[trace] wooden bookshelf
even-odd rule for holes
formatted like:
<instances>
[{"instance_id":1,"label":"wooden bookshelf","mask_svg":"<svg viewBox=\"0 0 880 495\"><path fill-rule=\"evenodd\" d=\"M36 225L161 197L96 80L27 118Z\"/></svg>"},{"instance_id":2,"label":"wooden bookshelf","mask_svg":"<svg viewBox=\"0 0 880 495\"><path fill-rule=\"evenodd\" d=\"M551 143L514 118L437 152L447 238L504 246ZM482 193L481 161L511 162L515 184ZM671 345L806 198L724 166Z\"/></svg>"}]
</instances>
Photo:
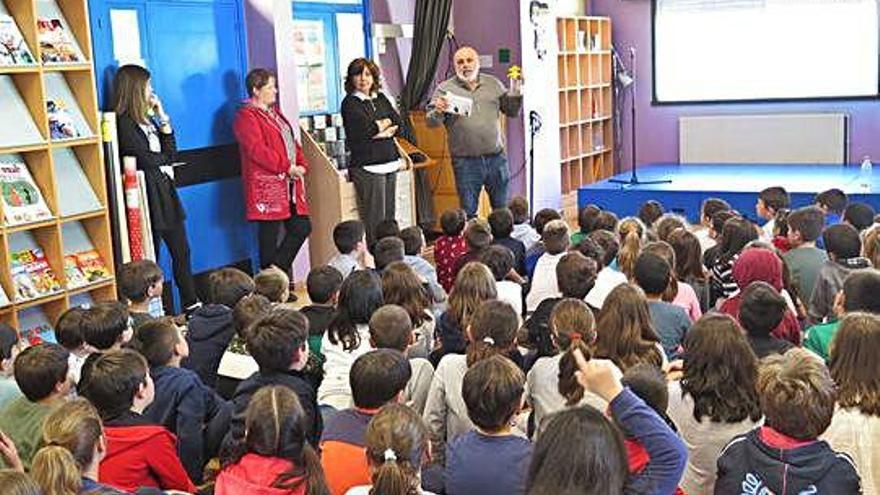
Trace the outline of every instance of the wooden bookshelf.
<instances>
[{"instance_id":1,"label":"wooden bookshelf","mask_svg":"<svg viewBox=\"0 0 880 495\"><path fill-rule=\"evenodd\" d=\"M10 226L5 222L4 203L0 200L0 285L12 303L0 308L0 320L20 330L39 312L52 327L60 314L72 306L87 301L109 300L116 297L113 256L102 145L98 137L100 121L92 56L87 0L0 0L8 13L13 17L37 63L29 66L0 66L0 76L11 80L24 108L9 108L12 103L7 99L0 100L0 126L21 125L20 121L12 122L4 121L4 115L30 116L39 137L22 142L0 142L0 154L16 154L23 159L52 214L51 218L28 224ZM23 238L41 248L63 289L59 292L17 302L10 258L16 245L21 245ZM74 63L42 63L42 55L38 40L38 22L46 13L46 7L63 16L69 28L68 33L75 41L84 59ZM65 102L80 111L88 131L73 139L51 139L46 105L51 84L60 82L69 89L73 101ZM64 234L71 231L86 233L88 245L100 254L111 277L80 287L68 287L64 269L64 255L82 247L82 234L75 241ZM71 187L90 187L94 198L88 208L70 210ZM68 181L70 167L76 167L77 182ZM59 211L62 204L69 205L66 215ZM69 226L75 223L79 224L74 230Z\"/></svg>"},{"instance_id":2,"label":"wooden bookshelf","mask_svg":"<svg viewBox=\"0 0 880 495\"><path fill-rule=\"evenodd\" d=\"M574 16L557 18L558 70L559 135L561 154L561 182L563 195L576 192L579 187L614 175L613 150L613 100L612 89L611 20L607 17L592 17Z\"/></svg>"}]
</instances>

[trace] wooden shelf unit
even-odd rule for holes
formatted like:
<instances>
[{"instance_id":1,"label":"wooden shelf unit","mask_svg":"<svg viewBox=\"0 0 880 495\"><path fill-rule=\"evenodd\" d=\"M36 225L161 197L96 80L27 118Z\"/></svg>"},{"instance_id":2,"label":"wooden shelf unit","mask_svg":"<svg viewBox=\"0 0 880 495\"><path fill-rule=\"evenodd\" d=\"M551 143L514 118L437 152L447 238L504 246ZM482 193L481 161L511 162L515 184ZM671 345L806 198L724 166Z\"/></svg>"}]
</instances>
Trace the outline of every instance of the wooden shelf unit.
<instances>
[{"instance_id":1,"label":"wooden shelf unit","mask_svg":"<svg viewBox=\"0 0 880 495\"><path fill-rule=\"evenodd\" d=\"M557 17L558 69L559 136L561 155L561 181L563 194L575 192L579 186L591 183L614 175L613 148L613 116L611 29L611 20L607 17Z\"/></svg>"},{"instance_id":2,"label":"wooden shelf unit","mask_svg":"<svg viewBox=\"0 0 880 495\"><path fill-rule=\"evenodd\" d=\"M43 64L37 36L38 2L34 0L1 0L15 20L31 52L38 61L37 65L22 67L0 67L0 74L12 77L15 86L42 137L42 143L15 143L0 147L0 154L20 153L54 218L24 225L6 226L0 201L0 284L12 303L0 308L0 320L20 330L20 313L40 308L53 328L58 316L73 304L72 297L87 294L95 301L114 299L117 293L115 279L102 144L99 138L100 122L92 54L87 0L55 0L70 27L69 34L75 38L86 60L77 63L63 64ZM60 292L24 301L15 302L15 290L11 274L11 254L10 237L30 235L43 251L62 288ZM61 225L72 222L81 223L95 250L100 254L111 277L82 287L68 288L64 270L65 241ZM67 140L53 140L49 138L49 128L46 106L47 95L45 81L53 73L61 73L74 96L72 103L81 109L89 131L86 136ZM62 217L59 212L59 199L68 185L58 181L52 151L62 148L71 148L100 204L100 208ZM0 101L0 125L9 125L2 116L6 102Z\"/></svg>"}]
</instances>

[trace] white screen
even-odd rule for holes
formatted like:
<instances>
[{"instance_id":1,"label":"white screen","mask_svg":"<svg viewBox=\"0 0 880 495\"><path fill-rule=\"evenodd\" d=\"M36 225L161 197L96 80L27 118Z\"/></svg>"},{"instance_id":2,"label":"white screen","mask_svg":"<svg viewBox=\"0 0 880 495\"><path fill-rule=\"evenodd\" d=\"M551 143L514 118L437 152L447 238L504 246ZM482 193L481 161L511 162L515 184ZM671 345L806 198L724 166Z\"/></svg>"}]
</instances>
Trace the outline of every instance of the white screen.
<instances>
[{"instance_id":1,"label":"white screen","mask_svg":"<svg viewBox=\"0 0 880 495\"><path fill-rule=\"evenodd\" d=\"M878 92L878 15L877 0L655 0L654 37L654 55L655 97L658 102L712 101L876 96Z\"/></svg>"}]
</instances>

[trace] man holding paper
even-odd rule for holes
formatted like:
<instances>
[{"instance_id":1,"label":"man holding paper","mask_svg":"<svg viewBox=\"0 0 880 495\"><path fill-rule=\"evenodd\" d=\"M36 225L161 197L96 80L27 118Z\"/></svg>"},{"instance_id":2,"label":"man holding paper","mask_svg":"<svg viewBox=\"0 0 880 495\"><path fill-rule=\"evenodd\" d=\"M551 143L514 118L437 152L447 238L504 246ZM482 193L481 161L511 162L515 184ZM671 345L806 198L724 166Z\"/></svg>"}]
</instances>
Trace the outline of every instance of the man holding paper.
<instances>
[{"instance_id":1,"label":"man holding paper","mask_svg":"<svg viewBox=\"0 0 880 495\"><path fill-rule=\"evenodd\" d=\"M505 206L507 199L507 190L510 173L504 151L498 112L514 118L519 112L522 104L522 97L516 86L509 92L498 79L490 75L480 74L479 55L473 47L465 46L456 51L454 57L455 77L441 83L437 88L428 107L427 122L429 126L446 125L449 147L453 162L453 169L461 206L470 218L475 216L481 187L486 187L493 209Z\"/></svg>"}]
</instances>

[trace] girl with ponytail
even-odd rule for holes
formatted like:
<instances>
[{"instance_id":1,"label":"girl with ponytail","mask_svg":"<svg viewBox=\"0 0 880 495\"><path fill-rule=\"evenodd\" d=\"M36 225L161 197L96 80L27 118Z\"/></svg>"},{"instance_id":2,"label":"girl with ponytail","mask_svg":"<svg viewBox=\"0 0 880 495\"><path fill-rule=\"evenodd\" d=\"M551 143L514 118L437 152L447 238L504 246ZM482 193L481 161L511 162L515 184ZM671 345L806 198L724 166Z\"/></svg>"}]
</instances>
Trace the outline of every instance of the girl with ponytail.
<instances>
[{"instance_id":1,"label":"girl with ponytail","mask_svg":"<svg viewBox=\"0 0 880 495\"><path fill-rule=\"evenodd\" d=\"M434 495L421 489L421 466L430 459L428 431L421 417L409 407L394 402L385 406L375 415L368 425L365 436L367 459L372 472L372 485L355 487L348 491L346 495Z\"/></svg>"},{"instance_id":2,"label":"girl with ponytail","mask_svg":"<svg viewBox=\"0 0 880 495\"><path fill-rule=\"evenodd\" d=\"M253 395L246 411L245 424L245 435L243 441L232 448L230 456L223 460L223 468L217 478L214 495L329 495L318 455L308 443L305 414L296 394L285 386L266 386Z\"/></svg>"},{"instance_id":3,"label":"girl with ponytail","mask_svg":"<svg viewBox=\"0 0 880 495\"><path fill-rule=\"evenodd\" d=\"M647 230L642 222L636 217L627 217L620 221L618 225L618 236L620 240L620 247L617 260L619 269L629 280L633 279L634 270L636 261L641 251L644 237Z\"/></svg>"},{"instance_id":4,"label":"girl with ponytail","mask_svg":"<svg viewBox=\"0 0 880 495\"><path fill-rule=\"evenodd\" d=\"M510 304L495 299L485 302L477 308L470 319L465 332L469 340L465 355L457 354L450 354L443 357L436 370L429 390L424 413L424 417L431 433L432 449L436 461L442 465L445 461L445 445L464 433L474 429L474 425L469 418L462 393L463 380L468 368L485 359L498 354L509 358L521 367L523 359L516 348L516 334L519 327L519 318Z\"/></svg>"},{"instance_id":5,"label":"girl with ponytail","mask_svg":"<svg viewBox=\"0 0 880 495\"><path fill-rule=\"evenodd\" d=\"M42 432L44 447L37 452L32 460L31 475L41 488L44 495L74 495L99 491L103 493L123 493L98 483L98 465L105 455L107 447L103 432L103 425L97 410L86 399L77 398L61 406L47 417L43 425Z\"/></svg>"}]
</instances>

